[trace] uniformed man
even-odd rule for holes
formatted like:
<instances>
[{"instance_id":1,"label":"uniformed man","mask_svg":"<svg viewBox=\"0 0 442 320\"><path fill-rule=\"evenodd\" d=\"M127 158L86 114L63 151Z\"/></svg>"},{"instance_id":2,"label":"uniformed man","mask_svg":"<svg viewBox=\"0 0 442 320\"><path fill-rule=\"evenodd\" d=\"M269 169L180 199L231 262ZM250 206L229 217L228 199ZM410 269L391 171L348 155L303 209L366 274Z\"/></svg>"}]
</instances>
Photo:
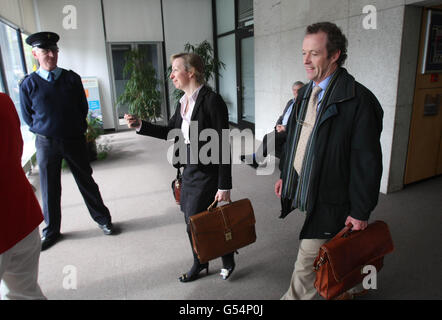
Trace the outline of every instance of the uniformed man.
<instances>
[{"instance_id":1,"label":"uniformed man","mask_svg":"<svg viewBox=\"0 0 442 320\"><path fill-rule=\"evenodd\" d=\"M87 127L86 117L88 112L88 105L80 76L73 71L59 68L57 64L59 49L57 45L59 37L55 32L40 32L31 35L26 39L26 43L32 46L32 54L38 61L40 66L38 70L27 76L20 85L20 95L21 109L24 121L28 124L30 131L36 134L36 141L37 159L40 175L40 181L43 204L43 210L46 226L42 232L42 250L46 250L60 240L61 212L61 164L63 157L69 166L91 215L106 235L114 234L111 216L108 209L104 204L99 189L92 176L92 169L89 162L85 134Z\"/></svg>"}]
</instances>

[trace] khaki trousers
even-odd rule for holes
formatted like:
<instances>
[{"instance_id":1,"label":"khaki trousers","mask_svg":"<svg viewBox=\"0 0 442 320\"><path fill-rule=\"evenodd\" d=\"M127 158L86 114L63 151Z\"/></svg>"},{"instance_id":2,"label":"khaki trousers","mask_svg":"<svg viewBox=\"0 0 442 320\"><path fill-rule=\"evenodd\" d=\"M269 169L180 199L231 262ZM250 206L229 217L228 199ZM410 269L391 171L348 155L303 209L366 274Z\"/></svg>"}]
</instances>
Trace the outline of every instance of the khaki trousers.
<instances>
[{"instance_id":1,"label":"khaki trousers","mask_svg":"<svg viewBox=\"0 0 442 320\"><path fill-rule=\"evenodd\" d=\"M316 275L313 269L313 263L318 254L320 246L329 240L327 239L302 239L300 243L297 259L295 263L290 285L288 290L280 300L311 300L318 294L314 287L314 283Z\"/></svg>"},{"instance_id":2,"label":"khaki trousers","mask_svg":"<svg viewBox=\"0 0 442 320\"><path fill-rule=\"evenodd\" d=\"M0 297L2 300L31 299L46 299L41 290L37 281L38 275L39 258L41 249L41 241L38 226L36 229L10 249L0 254Z\"/></svg>"},{"instance_id":3,"label":"khaki trousers","mask_svg":"<svg viewBox=\"0 0 442 320\"><path fill-rule=\"evenodd\" d=\"M314 261L317 256L322 245L330 239L301 239L300 245L296 262L295 261L294 271L292 275L290 286L288 290L280 300L312 300L317 294L319 296L314 285L316 274L313 268ZM351 294L355 294L364 290L362 284L359 284L347 291Z\"/></svg>"}]
</instances>

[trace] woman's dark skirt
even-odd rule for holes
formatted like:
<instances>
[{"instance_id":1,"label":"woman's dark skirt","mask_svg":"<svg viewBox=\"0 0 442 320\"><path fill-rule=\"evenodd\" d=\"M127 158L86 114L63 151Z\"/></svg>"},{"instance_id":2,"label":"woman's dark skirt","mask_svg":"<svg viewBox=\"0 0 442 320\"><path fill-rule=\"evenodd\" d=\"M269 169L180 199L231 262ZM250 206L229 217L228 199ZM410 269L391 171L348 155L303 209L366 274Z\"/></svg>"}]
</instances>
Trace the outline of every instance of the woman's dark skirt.
<instances>
[{"instance_id":1,"label":"woman's dark skirt","mask_svg":"<svg viewBox=\"0 0 442 320\"><path fill-rule=\"evenodd\" d=\"M186 224L188 224L189 217L206 210L214 200L216 194L218 189L218 178L217 174L202 172L197 165L192 164L185 166L182 177L182 186L180 202L181 210L184 214Z\"/></svg>"}]
</instances>

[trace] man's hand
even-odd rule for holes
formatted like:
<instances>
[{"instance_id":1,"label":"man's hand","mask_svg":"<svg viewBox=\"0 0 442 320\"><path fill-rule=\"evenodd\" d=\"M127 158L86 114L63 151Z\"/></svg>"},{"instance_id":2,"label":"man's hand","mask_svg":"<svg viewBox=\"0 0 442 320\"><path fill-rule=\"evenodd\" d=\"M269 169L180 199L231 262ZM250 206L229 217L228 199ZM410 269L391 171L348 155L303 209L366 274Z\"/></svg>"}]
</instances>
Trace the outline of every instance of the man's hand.
<instances>
[{"instance_id":1,"label":"man's hand","mask_svg":"<svg viewBox=\"0 0 442 320\"><path fill-rule=\"evenodd\" d=\"M229 202L231 201L230 194L230 190L224 191L218 190L215 196L215 200L217 200L219 202L224 201Z\"/></svg>"},{"instance_id":2,"label":"man's hand","mask_svg":"<svg viewBox=\"0 0 442 320\"><path fill-rule=\"evenodd\" d=\"M283 125L277 125L276 127L276 131L279 133L283 131L286 131L286 127Z\"/></svg>"},{"instance_id":3,"label":"man's hand","mask_svg":"<svg viewBox=\"0 0 442 320\"><path fill-rule=\"evenodd\" d=\"M282 183L283 183L282 179L279 179L275 184L275 188L274 188L276 196L279 198L281 197L282 187Z\"/></svg>"},{"instance_id":4,"label":"man's hand","mask_svg":"<svg viewBox=\"0 0 442 320\"><path fill-rule=\"evenodd\" d=\"M129 128L137 128L141 126L141 121L134 115L125 114L124 117L127 123Z\"/></svg>"},{"instance_id":5,"label":"man's hand","mask_svg":"<svg viewBox=\"0 0 442 320\"><path fill-rule=\"evenodd\" d=\"M368 222L366 221L359 220L355 219L350 216L348 216L346 220L345 225L347 225L350 223L353 225L352 230L355 231L359 230L363 230L368 226Z\"/></svg>"}]
</instances>

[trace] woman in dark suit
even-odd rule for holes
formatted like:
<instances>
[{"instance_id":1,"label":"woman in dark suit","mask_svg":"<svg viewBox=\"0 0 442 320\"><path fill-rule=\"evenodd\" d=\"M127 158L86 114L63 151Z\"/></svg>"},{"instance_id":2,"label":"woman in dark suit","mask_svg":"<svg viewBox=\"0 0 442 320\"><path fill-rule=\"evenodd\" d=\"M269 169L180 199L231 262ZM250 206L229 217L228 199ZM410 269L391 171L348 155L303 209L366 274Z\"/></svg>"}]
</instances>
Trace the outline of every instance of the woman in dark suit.
<instances>
[{"instance_id":1,"label":"woman in dark suit","mask_svg":"<svg viewBox=\"0 0 442 320\"><path fill-rule=\"evenodd\" d=\"M232 186L230 155L230 148L222 148L222 129L229 129L227 107L221 96L211 90L208 86L204 86L204 63L200 56L193 53L181 53L171 56L172 68L170 78L177 89L181 89L185 93L178 103L174 114L165 127L142 121L131 115L125 115L129 128L137 128L137 133L163 139L170 138L169 133L174 129L178 129L178 137L175 137L175 156L179 156L180 162L173 163L175 167L184 167L182 182L180 205L184 215L193 256L193 264L188 272L179 277L180 282L189 282L197 279L200 272L204 270L208 273L208 263L201 264L193 249L189 223L189 218L193 215L206 210L213 201L230 201L230 190ZM218 135L219 149L206 153L210 161L202 161L200 152L201 148L210 141L199 141L200 133L206 129L210 129ZM235 267L233 252L222 257L223 267L220 272L223 279L229 278ZM228 153L228 163L222 163L223 155L223 150ZM192 149L192 154L198 150L198 158L190 156ZM177 141L185 142L180 147ZM198 135L192 133L197 131Z\"/></svg>"}]
</instances>

